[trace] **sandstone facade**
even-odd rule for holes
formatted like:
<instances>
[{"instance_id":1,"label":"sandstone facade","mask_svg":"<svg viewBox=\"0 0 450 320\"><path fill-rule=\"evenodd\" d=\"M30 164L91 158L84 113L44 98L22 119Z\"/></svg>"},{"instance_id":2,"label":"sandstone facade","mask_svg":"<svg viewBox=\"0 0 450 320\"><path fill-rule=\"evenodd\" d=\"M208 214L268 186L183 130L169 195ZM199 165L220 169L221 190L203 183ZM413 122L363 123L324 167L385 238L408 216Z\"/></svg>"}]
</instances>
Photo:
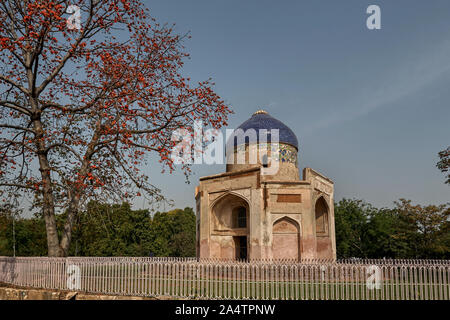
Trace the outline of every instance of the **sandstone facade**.
<instances>
[{"instance_id":1,"label":"sandstone facade","mask_svg":"<svg viewBox=\"0 0 450 320\"><path fill-rule=\"evenodd\" d=\"M264 110L251 116L251 125L260 129L262 125L271 130L276 125L280 131L278 172L272 175L264 174L266 163L262 164L258 156L257 163L249 161L257 145L247 144L234 146L235 161L239 152L245 153L245 163L229 163L225 173L200 178L200 183L196 190L197 240L197 256L201 258L244 259L336 259L334 220L334 185L332 181L311 168L304 168L303 179L299 178L298 159L298 143L291 130L279 122L271 122L271 118Z\"/></svg>"}]
</instances>

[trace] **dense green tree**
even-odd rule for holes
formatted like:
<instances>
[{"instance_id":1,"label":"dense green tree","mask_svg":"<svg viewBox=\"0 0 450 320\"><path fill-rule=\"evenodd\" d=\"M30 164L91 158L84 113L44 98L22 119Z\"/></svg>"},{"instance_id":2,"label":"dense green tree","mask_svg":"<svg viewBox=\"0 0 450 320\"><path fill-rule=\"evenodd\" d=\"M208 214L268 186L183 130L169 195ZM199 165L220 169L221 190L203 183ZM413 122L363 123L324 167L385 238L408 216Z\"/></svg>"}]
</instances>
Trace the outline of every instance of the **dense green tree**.
<instances>
[{"instance_id":1,"label":"dense green tree","mask_svg":"<svg viewBox=\"0 0 450 320\"><path fill-rule=\"evenodd\" d=\"M74 230L74 239L70 251L70 255L94 256L195 256L195 217L192 208L178 209L167 212L158 212L152 217L148 210L132 210L128 203L117 205L100 204L92 201L88 206L88 210L80 215Z\"/></svg>"},{"instance_id":2,"label":"dense green tree","mask_svg":"<svg viewBox=\"0 0 450 320\"><path fill-rule=\"evenodd\" d=\"M0 255L11 256L13 253L13 248L11 232L12 230L12 221L6 213L6 212L0 210Z\"/></svg>"},{"instance_id":3,"label":"dense green tree","mask_svg":"<svg viewBox=\"0 0 450 320\"><path fill-rule=\"evenodd\" d=\"M12 215L5 212L0 212L0 255L12 256L14 253L14 245L15 247L15 252L16 256L43 256L47 254L46 246L45 225L43 219L37 216L28 219L16 217L14 223Z\"/></svg>"},{"instance_id":4,"label":"dense green tree","mask_svg":"<svg viewBox=\"0 0 450 320\"><path fill-rule=\"evenodd\" d=\"M368 252L367 233L368 221L374 210L376 210L369 205L361 200L355 200L343 199L335 205L335 221L336 243L338 257L342 258L353 257L368 257Z\"/></svg>"},{"instance_id":5,"label":"dense green tree","mask_svg":"<svg viewBox=\"0 0 450 320\"><path fill-rule=\"evenodd\" d=\"M195 215L192 208L178 209L167 212L158 212L152 217L148 210L132 210L130 204L126 203L119 205L102 204L97 202L90 202L86 210L79 215L74 226L74 237L69 251L70 255L81 256L171 256L195 256ZM15 218L16 256L42 256L47 254L45 230L45 223L42 216L37 215L30 218ZM11 210L1 209L0 214L0 255L13 256L13 222ZM58 230L62 230L66 218L65 213L56 216Z\"/></svg>"},{"instance_id":6,"label":"dense green tree","mask_svg":"<svg viewBox=\"0 0 450 320\"><path fill-rule=\"evenodd\" d=\"M390 209L381 209L377 210L374 210L368 222L367 230L368 256L370 258L402 258L408 256L409 244L405 236L398 229L400 223L400 219L397 214L396 210Z\"/></svg>"},{"instance_id":7,"label":"dense green tree","mask_svg":"<svg viewBox=\"0 0 450 320\"><path fill-rule=\"evenodd\" d=\"M97 202L90 202L88 206L87 210L81 214L74 227L74 240L70 249L70 254L74 255L89 256L147 256L150 249L151 218L147 210L132 210L128 203L124 203L120 205L101 204Z\"/></svg>"},{"instance_id":8,"label":"dense green tree","mask_svg":"<svg viewBox=\"0 0 450 320\"><path fill-rule=\"evenodd\" d=\"M47 254L46 244L47 244L45 229L45 224L44 220L40 217L34 217L30 219L19 219L15 224L16 252L16 256L46 256Z\"/></svg>"},{"instance_id":9,"label":"dense green tree","mask_svg":"<svg viewBox=\"0 0 450 320\"><path fill-rule=\"evenodd\" d=\"M341 258L355 257L370 258L450 258L450 209L449 205L429 206L412 205L410 200L401 199L395 203L395 209L377 209L361 200L355 200L343 199L335 205L335 223L337 255Z\"/></svg>"},{"instance_id":10,"label":"dense green tree","mask_svg":"<svg viewBox=\"0 0 450 320\"><path fill-rule=\"evenodd\" d=\"M409 251L408 255L412 258L419 258L423 257L436 258L449 257L450 251L450 247L448 246L449 230L450 208L448 204L423 206L419 205L413 205L410 200L401 199L396 203L396 209L400 222L398 227L398 231L406 240L409 244Z\"/></svg>"},{"instance_id":11,"label":"dense green tree","mask_svg":"<svg viewBox=\"0 0 450 320\"><path fill-rule=\"evenodd\" d=\"M195 215L192 208L186 208L183 210L177 209L164 213L157 212L153 218L152 225L153 234L156 243L160 244L160 246L155 248L155 255L186 256L195 256ZM163 250L162 244L167 243L167 250Z\"/></svg>"}]
</instances>

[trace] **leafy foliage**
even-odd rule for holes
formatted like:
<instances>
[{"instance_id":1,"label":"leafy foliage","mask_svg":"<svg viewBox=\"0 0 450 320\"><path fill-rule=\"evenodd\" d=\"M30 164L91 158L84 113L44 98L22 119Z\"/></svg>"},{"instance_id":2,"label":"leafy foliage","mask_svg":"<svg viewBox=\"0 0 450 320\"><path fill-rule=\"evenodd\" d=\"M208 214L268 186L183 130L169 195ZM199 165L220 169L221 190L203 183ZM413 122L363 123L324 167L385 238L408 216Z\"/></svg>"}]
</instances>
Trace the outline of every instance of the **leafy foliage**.
<instances>
[{"instance_id":1,"label":"leafy foliage","mask_svg":"<svg viewBox=\"0 0 450 320\"><path fill-rule=\"evenodd\" d=\"M82 212L75 223L73 241L68 255L82 256L195 256L195 215L192 208L178 209L167 212L158 212L152 217L147 210L132 210L128 203L116 205L101 204L97 202L90 202L86 211ZM35 217L27 219L19 219L15 221L16 239L16 251L18 256L42 256L47 254L44 221L42 217ZM12 236L12 218L4 213L0 215L0 255L12 255L13 251ZM64 214L56 216L61 228L65 218Z\"/></svg>"},{"instance_id":2,"label":"leafy foliage","mask_svg":"<svg viewBox=\"0 0 450 320\"><path fill-rule=\"evenodd\" d=\"M361 200L344 199L335 204L335 224L337 253L339 258L359 257L364 258L435 258L450 259L450 205L428 206L413 205L410 200L400 199L392 209L383 208L379 209ZM190 257L195 256L195 243L196 219L192 208L177 209L166 212L156 212L152 217L147 210L132 210L128 203L110 205L92 201L88 205L86 210L80 213L75 223L73 241L69 251L69 255L84 256L168 256ZM41 215L26 219L17 219L15 223L16 237L16 251L18 256L46 256L45 222ZM9 210L1 210L0 215L0 255L12 255L12 218ZM59 229L63 228L65 214L57 215L57 222Z\"/></svg>"},{"instance_id":3,"label":"leafy foliage","mask_svg":"<svg viewBox=\"0 0 450 320\"><path fill-rule=\"evenodd\" d=\"M416 258L423 256L427 256L436 258L444 256L450 257L449 237L450 209L449 205L430 205L426 206L412 205L410 200L400 199L396 204L396 210L400 220L398 228L407 241L410 243L409 250L410 248L409 256Z\"/></svg>"},{"instance_id":4,"label":"leafy foliage","mask_svg":"<svg viewBox=\"0 0 450 320\"><path fill-rule=\"evenodd\" d=\"M401 199L395 202L395 209L378 209L360 200L343 199L335 205L335 222L337 253L339 257L344 258L352 257L373 258L450 258L450 230L449 225L450 205L428 206L412 205L410 200Z\"/></svg>"}]
</instances>

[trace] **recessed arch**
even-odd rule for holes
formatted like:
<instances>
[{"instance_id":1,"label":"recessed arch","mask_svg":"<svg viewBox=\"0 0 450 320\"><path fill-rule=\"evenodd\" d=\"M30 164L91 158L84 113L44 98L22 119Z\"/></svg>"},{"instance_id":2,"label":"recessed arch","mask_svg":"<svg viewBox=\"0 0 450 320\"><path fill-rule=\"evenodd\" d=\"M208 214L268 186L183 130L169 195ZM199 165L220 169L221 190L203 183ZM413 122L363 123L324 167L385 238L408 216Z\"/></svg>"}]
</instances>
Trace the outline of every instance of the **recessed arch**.
<instances>
[{"instance_id":1,"label":"recessed arch","mask_svg":"<svg viewBox=\"0 0 450 320\"><path fill-rule=\"evenodd\" d=\"M298 221L288 216L283 216L278 218L273 222L273 226L274 225L282 221L287 221L298 227L299 231L300 229L300 225Z\"/></svg>"},{"instance_id":2,"label":"recessed arch","mask_svg":"<svg viewBox=\"0 0 450 320\"><path fill-rule=\"evenodd\" d=\"M241 212L245 212L246 227L248 227L249 217L249 205L245 198L237 194L229 192L214 201L211 211L212 230L229 230L233 229L238 228L237 222L238 215L243 213Z\"/></svg>"},{"instance_id":3,"label":"recessed arch","mask_svg":"<svg viewBox=\"0 0 450 320\"><path fill-rule=\"evenodd\" d=\"M278 260L285 259L300 260L300 226L298 222L291 218L285 216L274 221L272 228L272 251L273 259Z\"/></svg>"},{"instance_id":4,"label":"recessed arch","mask_svg":"<svg viewBox=\"0 0 450 320\"><path fill-rule=\"evenodd\" d=\"M210 209L212 209L218 202L227 197L231 195L235 196L242 199L247 205L250 209L250 204L249 199L238 193L233 191L228 191L212 201L212 202L210 205Z\"/></svg>"},{"instance_id":5,"label":"recessed arch","mask_svg":"<svg viewBox=\"0 0 450 320\"><path fill-rule=\"evenodd\" d=\"M211 239L213 240L215 248L211 253L211 257L216 257L224 259L247 259L248 251L248 237L250 221L250 207L248 201L242 196L233 192L227 192L214 201L210 210L211 226Z\"/></svg>"},{"instance_id":6,"label":"recessed arch","mask_svg":"<svg viewBox=\"0 0 450 320\"><path fill-rule=\"evenodd\" d=\"M315 223L316 235L321 236L328 236L329 234L329 208L328 204L322 195L317 200L315 204Z\"/></svg>"}]
</instances>

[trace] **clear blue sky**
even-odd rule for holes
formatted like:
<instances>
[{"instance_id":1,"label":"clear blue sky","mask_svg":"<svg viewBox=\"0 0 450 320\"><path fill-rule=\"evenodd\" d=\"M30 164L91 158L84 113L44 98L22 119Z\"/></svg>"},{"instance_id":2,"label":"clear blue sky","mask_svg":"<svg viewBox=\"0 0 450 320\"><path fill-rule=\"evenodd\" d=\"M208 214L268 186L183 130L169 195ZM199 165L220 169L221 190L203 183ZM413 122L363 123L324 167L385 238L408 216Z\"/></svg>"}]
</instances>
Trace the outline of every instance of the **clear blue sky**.
<instances>
[{"instance_id":1,"label":"clear blue sky","mask_svg":"<svg viewBox=\"0 0 450 320\"><path fill-rule=\"evenodd\" d=\"M176 23L176 30L181 33L190 31L193 38L184 43L192 58L186 62L185 73L197 81L213 77L216 90L234 110L229 126L234 128L251 116L256 109L263 108L290 127L297 135L300 146L299 161L300 167L312 167L335 181L336 201L343 197L363 199L377 206L392 206L393 201L403 197L422 204L450 202L450 186L444 184L444 177L435 166L438 152L450 144L450 0L417 1L311 0L307 1L223 0L154 0L146 2L153 16L160 22ZM194 166L194 173L187 185L182 174L159 174L159 167L150 164L148 173L156 185L160 186L168 197L174 200L176 207L194 206L194 190L199 177L224 171L224 166ZM366 9L371 3L381 6L381 30L367 30L366 25ZM136 208L146 207L139 199L135 204Z\"/></svg>"}]
</instances>

